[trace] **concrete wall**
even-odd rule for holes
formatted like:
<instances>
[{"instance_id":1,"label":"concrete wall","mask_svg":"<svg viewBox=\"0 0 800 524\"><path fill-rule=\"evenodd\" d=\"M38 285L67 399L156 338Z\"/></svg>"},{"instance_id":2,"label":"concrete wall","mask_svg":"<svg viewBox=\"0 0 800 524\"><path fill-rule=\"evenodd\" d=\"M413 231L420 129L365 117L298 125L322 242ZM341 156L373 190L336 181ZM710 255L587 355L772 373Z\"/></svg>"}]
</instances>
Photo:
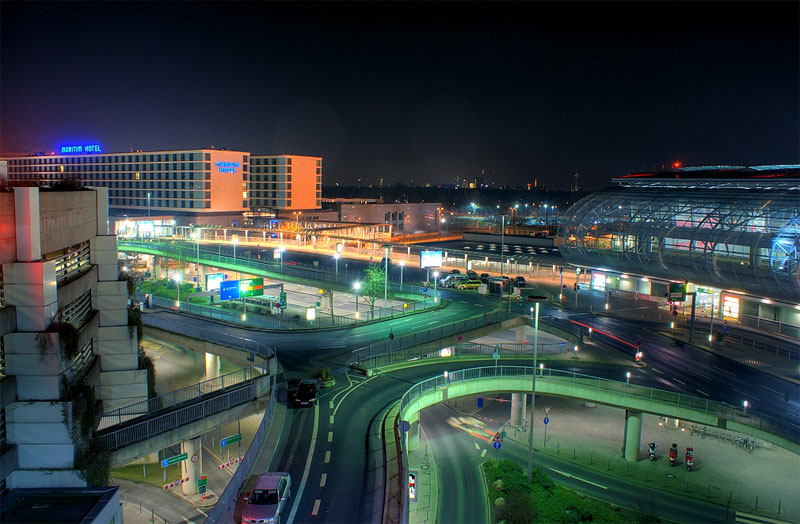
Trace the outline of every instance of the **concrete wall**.
<instances>
[{"instance_id":1,"label":"concrete wall","mask_svg":"<svg viewBox=\"0 0 800 524\"><path fill-rule=\"evenodd\" d=\"M40 192L40 220L42 253L47 254L85 241L97 235L97 220L96 195L95 191L50 191Z\"/></svg>"},{"instance_id":2,"label":"concrete wall","mask_svg":"<svg viewBox=\"0 0 800 524\"><path fill-rule=\"evenodd\" d=\"M14 194L11 192L0 191L0 264L16 262L16 230L15 215Z\"/></svg>"}]
</instances>

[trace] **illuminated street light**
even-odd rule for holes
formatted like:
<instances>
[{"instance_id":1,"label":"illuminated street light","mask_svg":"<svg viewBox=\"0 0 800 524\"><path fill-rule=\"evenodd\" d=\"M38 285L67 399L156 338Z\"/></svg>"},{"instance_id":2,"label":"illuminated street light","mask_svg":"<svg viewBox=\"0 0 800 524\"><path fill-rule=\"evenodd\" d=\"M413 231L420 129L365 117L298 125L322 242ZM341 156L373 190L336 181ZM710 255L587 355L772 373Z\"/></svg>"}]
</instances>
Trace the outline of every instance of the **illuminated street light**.
<instances>
[{"instance_id":1,"label":"illuminated street light","mask_svg":"<svg viewBox=\"0 0 800 524\"><path fill-rule=\"evenodd\" d=\"M235 264L236 256L236 246L238 243L238 236L234 236L232 237L233 249L233 256L234 262Z\"/></svg>"},{"instance_id":2,"label":"illuminated street light","mask_svg":"<svg viewBox=\"0 0 800 524\"><path fill-rule=\"evenodd\" d=\"M434 278L434 306L437 302L437 287L439 272L435 270L433 274Z\"/></svg>"},{"instance_id":3,"label":"illuminated street light","mask_svg":"<svg viewBox=\"0 0 800 524\"><path fill-rule=\"evenodd\" d=\"M361 285L361 283L357 281L353 283L353 287L355 291L355 318L357 321L359 316L358 309L358 298L359 292Z\"/></svg>"},{"instance_id":4,"label":"illuminated street light","mask_svg":"<svg viewBox=\"0 0 800 524\"><path fill-rule=\"evenodd\" d=\"M178 273L174 274L173 279L176 282L177 286L177 293L176 308L180 308L180 284L182 280L182 275L181 273Z\"/></svg>"},{"instance_id":5,"label":"illuminated street light","mask_svg":"<svg viewBox=\"0 0 800 524\"><path fill-rule=\"evenodd\" d=\"M403 284L403 271L405 264L405 260L400 260L399 264L400 266L400 289L402 292Z\"/></svg>"}]
</instances>

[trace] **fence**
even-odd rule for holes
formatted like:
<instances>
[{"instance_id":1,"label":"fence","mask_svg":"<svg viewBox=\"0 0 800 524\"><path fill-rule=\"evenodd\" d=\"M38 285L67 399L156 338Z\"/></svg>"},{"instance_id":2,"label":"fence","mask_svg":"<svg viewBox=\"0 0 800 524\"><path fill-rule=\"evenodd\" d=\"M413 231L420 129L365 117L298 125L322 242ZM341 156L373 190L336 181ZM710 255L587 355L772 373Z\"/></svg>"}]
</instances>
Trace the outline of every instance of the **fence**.
<instances>
[{"instance_id":1,"label":"fence","mask_svg":"<svg viewBox=\"0 0 800 524\"><path fill-rule=\"evenodd\" d=\"M189 324L178 320L157 318L150 315L142 315L142 321L144 325L190 337L200 339L250 353L254 353L263 358L271 358L275 353L275 349L250 339L231 334L224 333L214 329L207 329L194 324Z\"/></svg>"},{"instance_id":2,"label":"fence","mask_svg":"<svg viewBox=\"0 0 800 524\"><path fill-rule=\"evenodd\" d=\"M261 422L243 458L228 484L204 522L208 524L213 524L217 522L233 522L233 509L234 511L240 488L244 483L259 454L263 442L266 437L274 407L276 390L276 382L273 382L271 390L269 403Z\"/></svg>"},{"instance_id":3,"label":"fence","mask_svg":"<svg viewBox=\"0 0 800 524\"><path fill-rule=\"evenodd\" d=\"M240 385L245 382L251 383L257 377L266 373L264 369L253 367L240 369L225 375L187 386L183 388L150 398L103 414L98 429L100 430L163 410L170 409L197 400L203 396Z\"/></svg>"},{"instance_id":4,"label":"fence","mask_svg":"<svg viewBox=\"0 0 800 524\"><path fill-rule=\"evenodd\" d=\"M256 398L256 384L252 382L241 387L212 397L197 403L177 409L171 412L137 423L132 423L120 429L101 431L100 437L111 451L148 439L154 436L227 410L238 405L248 402Z\"/></svg>"}]
</instances>

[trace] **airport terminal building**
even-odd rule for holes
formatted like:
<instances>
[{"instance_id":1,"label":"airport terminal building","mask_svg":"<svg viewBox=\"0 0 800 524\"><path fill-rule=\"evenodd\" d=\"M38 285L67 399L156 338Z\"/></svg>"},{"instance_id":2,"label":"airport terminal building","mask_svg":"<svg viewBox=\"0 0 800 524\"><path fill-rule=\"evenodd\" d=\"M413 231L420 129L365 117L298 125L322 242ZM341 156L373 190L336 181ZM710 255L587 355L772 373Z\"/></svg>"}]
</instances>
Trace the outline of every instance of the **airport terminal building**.
<instances>
[{"instance_id":1,"label":"airport terminal building","mask_svg":"<svg viewBox=\"0 0 800 524\"><path fill-rule=\"evenodd\" d=\"M615 186L586 196L569 209L559 227L556 244L567 263L594 268L591 283L593 289L604 289L607 281L618 288L625 279L628 289L639 293L664 295L664 289L654 289L644 277L649 276L671 281L693 283L702 306L710 306L713 298L720 317L750 316L800 326L800 277L798 271L800 255L800 165L685 167L663 172L631 174L613 179Z\"/></svg>"}]
</instances>

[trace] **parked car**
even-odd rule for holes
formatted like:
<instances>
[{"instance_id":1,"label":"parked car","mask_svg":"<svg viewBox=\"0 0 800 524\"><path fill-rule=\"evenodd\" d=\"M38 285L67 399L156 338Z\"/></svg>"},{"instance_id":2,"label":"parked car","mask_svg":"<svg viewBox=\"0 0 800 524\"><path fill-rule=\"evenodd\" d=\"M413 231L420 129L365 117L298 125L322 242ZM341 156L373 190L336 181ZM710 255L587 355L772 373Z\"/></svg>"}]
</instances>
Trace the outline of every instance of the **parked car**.
<instances>
[{"instance_id":1,"label":"parked car","mask_svg":"<svg viewBox=\"0 0 800 524\"><path fill-rule=\"evenodd\" d=\"M451 274L456 275L461 274L460 270L456 269L453 269L451 272Z\"/></svg>"},{"instance_id":2,"label":"parked car","mask_svg":"<svg viewBox=\"0 0 800 524\"><path fill-rule=\"evenodd\" d=\"M300 406L313 406L316 402L319 395L320 386L318 380L314 379L305 379L297 381L292 381L289 385L289 397L293 404Z\"/></svg>"},{"instance_id":3,"label":"parked car","mask_svg":"<svg viewBox=\"0 0 800 524\"><path fill-rule=\"evenodd\" d=\"M456 283L455 287L462 290L465 289L473 289L477 288L483 284L480 280L469 279L461 282Z\"/></svg>"},{"instance_id":4,"label":"parked car","mask_svg":"<svg viewBox=\"0 0 800 524\"><path fill-rule=\"evenodd\" d=\"M516 287L526 287L526 282L525 278L521 276L517 276L515 280L514 285Z\"/></svg>"},{"instance_id":5,"label":"parked car","mask_svg":"<svg viewBox=\"0 0 800 524\"><path fill-rule=\"evenodd\" d=\"M472 280L479 280L479 276L478 275L475 271L469 270L467 273L468 278Z\"/></svg>"},{"instance_id":6,"label":"parked car","mask_svg":"<svg viewBox=\"0 0 800 524\"><path fill-rule=\"evenodd\" d=\"M456 274L450 274L439 280L439 285L442 287L454 287L459 282L468 280L468 277L466 275Z\"/></svg>"},{"instance_id":7,"label":"parked car","mask_svg":"<svg viewBox=\"0 0 800 524\"><path fill-rule=\"evenodd\" d=\"M480 277L481 282L486 283L488 283L490 276L488 273L482 273L481 272Z\"/></svg>"},{"instance_id":8,"label":"parked car","mask_svg":"<svg viewBox=\"0 0 800 524\"><path fill-rule=\"evenodd\" d=\"M253 489L246 496L246 503L243 510L242 519L242 524L276 524L281 522L288 510L287 502L291 495L291 475L287 472L270 472L260 476Z\"/></svg>"}]
</instances>

